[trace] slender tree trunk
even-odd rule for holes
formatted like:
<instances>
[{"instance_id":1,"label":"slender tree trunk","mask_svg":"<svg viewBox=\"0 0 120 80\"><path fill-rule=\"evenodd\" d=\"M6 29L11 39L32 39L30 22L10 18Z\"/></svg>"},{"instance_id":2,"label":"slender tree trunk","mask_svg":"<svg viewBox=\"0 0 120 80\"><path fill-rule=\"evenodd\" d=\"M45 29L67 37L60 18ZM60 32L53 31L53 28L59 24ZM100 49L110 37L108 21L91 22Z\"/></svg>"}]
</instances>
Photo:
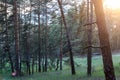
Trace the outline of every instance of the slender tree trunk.
<instances>
[{"instance_id":1,"label":"slender tree trunk","mask_svg":"<svg viewBox=\"0 0 120 80\"><path fill-rule=\"evenodd\" d=\"M19 33L19 42L21 39L20 40L21 37L21 31L22 33L21 28L21 17L20 19L21 15L22 14L19 14L18 17L18 21ZM20 8L21 6L19 0L18 2L19 6L18 9L18 13L21 13L20 10L21 12ZM22 69L22 64L20 60L20 73ZM18 43L21 44L21 42ZM19 46L21 47L20 44ZM20 51L19 53L21 53ZM21 56L21 55L20 54L20 56ZM21 57L20 58L21 60Z\"/></svg>"},{"instance_id":2,"label":"slender tree trunk","mask_svg":"<svg viewBox=\"0 0 120 80\"><path fill-rule=\"evenodd\" d=\"M42 65L42 71L45 72L45 64L44 66L45 62L45 56L43 54Z\"/></svg>"},{"instance_id":3,"label":"slender tree trunk","mask_svg":"<svg viewBox=\"0 0 120 80\"><path fill-rule=\"evenodd\" d=\"M48 53L48 49L47 49L47 41L48 41L47 38L48 37L47 31L48 32L48 25L47 25L47 19L49 18L47 17L47 3L45 2L45 13L46 14L45 17L46 17L46 20L45 20L45 28L47 28L45 29L45 72L47 72L47 64L48 64L48 60L47 60L47 53ZM45 0L46 1L46 0Z\"/></svg>"},{"instance_id":4,"label":"slender tree trunk","mask_svg":"<svg viewBox=\"0 0 120 80\"><path fill-rule=\"evenodd\" d=\"M36 65L36 72L38 72L38 63L37 62L35 63ZM38 60L38 56L36 54L35 58L36 56L36 61L39 61Z\"/></svg>"},{"instance_id":5,"label":"slender tree trunk","mask_svg":"<svg viewBox=\"0 0 120 80\"><path fill-rule=\"evenodd\" d=\"M30 32L31 23L32 17L32 3L31 2L33 1L29 0L30 4L30 17L29 22L28 31L29 31L27 35L28 35L27 38L27 57L28 61L27 62L28 72L29 76L31 74L31 70L30 59L30 43L32 42L29 42ZM33 58L33 63L34 63L34 59ZM34 64L33 64L33 65L34 65Z\"/></svg>"},{"instance_id":6,"label":"slender tree trunk","mask_svg":"<svg viewBox=\"0 0 120 80\"><path fill-rule=\"evenodd\" d=\"M62 53L63 55L62 50L62 18L60 22L61 22L61 28L60 41L60 70L62 70Z\"/></svg>"},{"instance_id":7,"label":"slender tree trunk","mask_svg":"<svg viewBox=\"0 0 120 80\"><path fill-rule=\"evenodd\" d=\"M55 70L57 71L59 67L59 59L57 59L56 64L56 69Z\"/></svg>"},{"instance_id":8,"label":"slender tree trunk","mask_svg":"<svg viewBox=\"0 0 120 80\"><path fill-rule=\"evenodd\" d=\"M34 74L34 55L31 56L33 56L32 61L32 74Z\"/></svg>"},{"instance_id":9,"label":"slender tree trunk","mask_svg":"<svg viewBox=\"0 0 120 80\"><path fill-rule=\"evenodd\" d=\"M29 45L28 38L29 32L28 34L29 29L27 23L26 25L26 20L25 23L24 30L23 41L24 49L25 59L26 67L27 67L26 71L30 76L30 65L29 52Z\"/></svg>"},{"instance_id":10,"label":"slender tree trunk","mask_svg":"<svg viewBox=\"0 0 120 80\"><path fill-rule=\"evenodd\" d=\"M87 26L89 27L87 28L88 30L88 46L92 46L92 23L91 25L92 21L93 13L93 8L92 1L91 0L87 0L87 15L88 21L87 22L91 24ZM88 66L87 69L87 75L90 76L91 76L91 72L92 68L91 70L92 66L91 68L92 64L92 48L90 47L88 48L87 61Z\"/></svg>"},{"instance_id":11,"label":"slender tree trunk","mask_svg":"<svg viewBox=\"0 0 120 80\"><path fill-rule=\"evenodd\" d=\"M75 70L73 57L72 48L69 36L68 28L66 22L64 14L62 7L61 1L59 0L58 1L59 6L61 13L61 14L63 21L64 26L66 31L66 35L68 46L69 51L70 55L70 59L71 69L72 75L75 75Z\"/></svg>"},{"instance_id":12,"label":"slender tree trunk","mask_svg":"<svg viewBox=\"0 0 120 80\"><path fill-rule=\"evenodd\" d=\"M48 58L47 60L47 54L45 54L45 72L47 72L47 67L48 61L47 63Z\"/></svg>"},{"instance_id":13,"label":"slender tree trunk","mask_svg":"<svg viewBox=\"0 0 120 80\"><path fill-rule=\"evenodd\" d=\"M105 17L103 8L103 4L102 0L93 0L93 1L95 8L96 18L98 27L99 35L100 43L102 54L103 59L104 71L106 80L116 80L114 70L112 59L111 51L109 39L109 34L108 34L106 25L105 21Z\"/></svg>"},{"instance_id":14,"label":"slender tree trunk","mask_svg":"<svg viewBox=\"0 0 120 80\"><path fill-rule=\"evenodd\" d=\"M10 62L11 67L11 71L14 72L14 68L12 58L11 56L9 43L8 38L8 29L7 16L7 1L5 0L5 20L6 32L6 43L5 48L6 46L6 51L8 54L8 55Z\"/></svg>"},{"instance_id":15,"label":"slender tree trunk","mask_svg":"<svg viewBox=\"0 0 120 80\"><path fill-rule=\"evenodd\" d=\"M29 26L27 24L26 19L25 17L25 21L24 26L25 24L24 29L23 42L24 49L24 53L25 57L24 56L26 65L27 68L26 71L29 75L31 74L30 67L30 61L29 54L30 56L29 51L29 41L28 40L29 36L29 32L27 32L31 30L29 30Z\"/></svg>"},{"instance_id":16,"label":"slender tree trunk","mask_svg":"<svg viewBox=\"0 0 120 80\"><path fill-rule=\"evenodd\" d=\"M8 51L8 54L10 62L11 67L11 71L14 72L14 68L12 59L10 51Z\"/></svg>"},{"instance_id":17,"label":"slender tree trunk","mask_svg":"<svg viewBox=\"0 0 120 80\"><path fill-rule=\"evenodd\" d=\"M30 65L29 52L29 46L28 39L28 35L27 30L29 29L24 30L26 31L25 36L25 53L26 55L25 56L26 60L27 72L30 76L31 71L30 73ZM29 26L24 26L27 28Z\"/></svg>"},{"instance_id":18,"label":"slender tree trunk","mask_svg":"<svg viewBox=\"0 0 120 80\"><path fill-rule=\"evenodd\" d=\"M40 30L41 32L40 23L40 11L38 11L38 71L41 72L41 38L40 33L41 35ZM39 7L38 10L40 10L40 4L37 6ZM40 3L40 2L39 1L39 3Z\"/></svg>"},{"instance_id":19,"label":"slender tree trunk","mask_svg":"<svg viewBox=\"0 0 120 80\"><path fill-rule=\"evenodd\" d=\"M17 0L14 0L14 11L13 12L14 16L14 20L15 34L15 50L16 58L15 62L16 60L15 65L16 69L15 67L17 75L18 76L20 76L21 73L20 68L20 55L19 42L19 32L18 21L17 8Z\"/></svg>"}]
</instances>

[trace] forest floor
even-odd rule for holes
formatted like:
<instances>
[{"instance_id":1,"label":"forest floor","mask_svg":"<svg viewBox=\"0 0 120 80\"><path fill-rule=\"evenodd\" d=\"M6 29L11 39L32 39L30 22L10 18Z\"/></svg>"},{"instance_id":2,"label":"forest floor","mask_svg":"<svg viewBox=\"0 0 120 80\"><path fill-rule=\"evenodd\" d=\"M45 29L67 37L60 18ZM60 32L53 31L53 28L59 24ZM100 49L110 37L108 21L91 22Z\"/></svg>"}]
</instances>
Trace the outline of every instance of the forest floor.
<instances>
[{"instance_id":1,"label":"forest floor","mask_svg":"<svg viewBox=\"0 0 120 80\"><path fill-rule=\"evenodd\" d=\"M103 66L102 62L102 58L99 54L99 56L93 56L92 61L92 75L91 77L87 77L86 73L87 65L86 67L87 63L86 57L81 57L83 58L76 56L78 57L74 57L75 64L76 70L76 75L71 76L73 75L71 75L70 66L69 64L66 64L65 60L69 59L68 58L68 57L63 59L63 71L57 70L59 71L51 71L40 73L36 73L32 75L28 76L29 75L25 75L21 77L12 77L8 74L0 74L0 80L104 80ZM116 54L111 57L113 57L113 61L116 75L117 79L118 80L120 80L120 54Z\"/></svg>"}]
</instances>

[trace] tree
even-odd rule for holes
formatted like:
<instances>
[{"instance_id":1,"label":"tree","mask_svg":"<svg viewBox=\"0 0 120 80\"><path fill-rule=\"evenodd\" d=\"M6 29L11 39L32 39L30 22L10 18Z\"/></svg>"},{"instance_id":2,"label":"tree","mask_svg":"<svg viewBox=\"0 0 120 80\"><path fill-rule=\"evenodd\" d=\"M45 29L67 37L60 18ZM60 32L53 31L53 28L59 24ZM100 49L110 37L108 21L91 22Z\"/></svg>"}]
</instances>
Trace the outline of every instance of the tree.
<instances>
[{"instance_id":1,"label":"tree","mask_svg":"<svg viewBox=\"0 0 120 80\"><path fill-rule=\"evenodd\" d=\"M48 60L48 47L47 49L48 45L48 41L47 43L48 39L48 21L47 10L48 12L47 7L47 2L49 1L45 0L44 3L45 7L44 5L45 11L45 72L47 72Z\"/></svg>"},{"instance_id":2,"label":"tree","mask_svg":"<svg viewBox=\"0 0 120 80\"><path fill-rule=\"evenodd\" d=\"M41 3L39 0L38 11L38 49L39 47L38 52L38 62L39 60L38 67L38 71L41 72L41 35L40 37L41 32L40 21L40 5L41 7L40 3Z\"/></svg>"},{"instance_id":3,"label":"tree","mask_svg":"<svg viewBox=\"0 0 120 80\"><path fill-rule=\"evenodd\" d=\"M64 26L66 31L66 35L68 46L69 51L70 55L70 61L72 74L75 75L75 69L74 65L73 56L72 49L70 41L69 34L66 22L65 17L63 12L62 5L60 0L58 0L59 7L61 12L61 16L62 16Z\"/></svg>"},{"instance_id":4,"label":"tree","mask_svg":"<svg viewBox=\"0 0 120 80\"><path fill-rule=\"evenodd\" d=\"M60 60L60 70L62 70L62 53L63 55L62 46L63 48L62 39L62 33L63 35L62 26L62 18L60 21L61 27L60 40L60 56L59 54ZM62 16L61 15L61 17L62 17Z\"/></svg>"},{"instance_id":5,"label":"tree","mask_svg":"<svg viewBox=\"0 0 120 80\"><path fill-rule=\"evenodd\" d=\"M87 26L87 30L88 32L87 31L88 35L87 33L88 39L88 46L92 46L92 23L93 13L93 9L92 0L88 0L87 3L87 20L88 24L91 24ZM88 47L87 61L87 66L88 64L87 71L88 76L91 76L91 72L92 58L92 47Z\"/></svg>"},{"instance_id":6,"label":"tree","mask_svg":"<svg viewBox=\"0 0 120 80\"><path fill-rule=\"evenodd\" d=\"M20 53L19 40L19 32L18 19L17 6L17 0L14 0L13 10L14 8L13 12L14 16L14 22L15 36L15 53L16 57L15 62L16 60L15 64L16 74L18 76L20 76L21 73L20 68Z\"/></svg>"},{"instance_id":7,"label":"tree","mask_svg":"<svg viewBox=\"0 0 120 80\"><path fill-rule=\"evenodd\" d=\"M99 35L100 43L102 54L103 59L104 71L106 80L116 80L114 70L112 59L111 50L110 46L109 37L107 30L105 21L105 17L103 8L103 4L102 0L93 0L94 5L95 9L97 23L98 27Z\"/></svg>"},{"instance_id":8,"label":"tree","mask_svg":"<svg viewBox=\"0 0 120 80\"><path fill-rule=\"evenodd\" d=\"M8 26L7 13L8 15L7 10L7 1L5 0L5 24L6 30L6 34L5 43L6 41L5 48L5 52L8 53L9 58L11 67L11 71L14 72L13 60L12 59L10 49L9 37L8 32Z\"/></svg>"}]
</instances>

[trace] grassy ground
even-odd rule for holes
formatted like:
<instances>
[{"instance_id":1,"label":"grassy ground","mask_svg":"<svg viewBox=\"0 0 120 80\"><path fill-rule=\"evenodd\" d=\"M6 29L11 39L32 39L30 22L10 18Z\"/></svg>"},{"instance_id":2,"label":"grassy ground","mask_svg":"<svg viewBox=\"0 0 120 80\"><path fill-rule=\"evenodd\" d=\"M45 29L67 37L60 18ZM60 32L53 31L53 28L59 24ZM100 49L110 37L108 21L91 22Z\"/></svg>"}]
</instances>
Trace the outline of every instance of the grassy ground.
<instances>
[{"instance_id":1,"label":"grassy ground","mask_svg":"<svg viewBox=\"0 0 120 80\"><path fill-rule=\"evenodd\" d=\"M94 56L92 60L92 77L87 77L86 72L86 67L87 69L86 65L87 63L86 58L82 58L76 57L74 58L75 62L76 70L76 75L73 75L72 77L70 70L70 66L65 64L66 63L63 63L64 69L63 71L50 71L46 73L35 73L35 74L30 76L26 76L14 78L9 75L10 74L5 74L0 76L0 80L104 80L104 75L102 65L103 67L102 61L102 57L100 56ZM113 58L114 65L117 78L117 80L120 80L120 55L114 55ZM66 60L67 60L67 58L63 59Z\"/></svg>"}]
</instances>

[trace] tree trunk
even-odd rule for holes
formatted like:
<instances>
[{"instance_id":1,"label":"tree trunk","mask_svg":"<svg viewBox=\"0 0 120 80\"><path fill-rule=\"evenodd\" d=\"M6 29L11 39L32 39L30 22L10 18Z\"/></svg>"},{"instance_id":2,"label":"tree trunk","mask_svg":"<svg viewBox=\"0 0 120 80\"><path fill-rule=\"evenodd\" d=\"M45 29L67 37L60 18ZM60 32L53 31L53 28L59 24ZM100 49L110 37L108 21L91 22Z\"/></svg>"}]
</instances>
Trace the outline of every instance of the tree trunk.
<instances>
[{"instance_id":1,"label":"tree trunk","mask_svg":"<svg viewBox=\"0 0 120 80\"><path fill-rule=\"evenodd\" d=\"M43 54L42 63L42 71L45 72L45 56Z\"/></svg>"},{"instance_id":2,"label":"tree trunk","mask_svg":"<svg viewBox=\"0 0 120 80\"><path fill-rule=\"evenodd\" d=\"M9 43L8 38L9 40L8 33L8 29L7 16L7 1L5 0L5 20L6 32L6 37L5 41L6 39L5 43L6 42L5 46L6 48L5 52L9 53L8 54L8 55L10 62L11 67L11 71L14 72L14 68L12 58L11 56Z\"/></svg>"},{"instance_id":3,"label":"tree trunk","mask_svg":"<svg viewBox=\"0 0 120 80\"><path fill-rule=\"evenodd\" d=\"M39 44L38 55L38 71L41 72L41 46L40 42L41 44L40 37L40 32L38 32L39 34L39 38L38 36L39 40L38 39L39 43L37 44ZM39 29L40 31L40 28Z\"/></svg>"},{"instance_id":4,"label":"tree trunk","mask_svg":"<svg viewBox=\"0 0 120 80\"><path fill-rule=\"evenodd\" d=\"M48 42L47 44L48 39L47 41L48 35L47 31L48 33L48 31L47 18L48 20L47 13L47 2L45 0L45 15L46 13L45 18L46 16L45 20L46 18L45 23L45 72L47 72L48 59L47 55L48 56L48 54L47 54L48 52L47 46Z\"/></svg>"},{"instance_id":5,"label":"tree trunk","mask_svg":"<svg viewBox=\"0 0 120 80\"><path fill-rule=\"evenodd\" d=\"M99 35L100 43L102 54L103 59L104 71L106 80L116 80L114 70L112 59L111 50L110 46L109 37L107 30L106 24L105 21L105 17L104 13L102 0L93 0L93 1L95 8L96 18L98 27Z\"/></svg>"},{"instance_id":6,"label":"tree trunk","mask_svg":"<svg viewBox=\"0 0 120 80\"><path fill-rule=\"evenodd\" d=\"M34 54L31 56L33 57L32 60L32 75L34 72Z\"/></svg>"},{"instance_id":7,"label":"tree trunk","mask_svg":"<svg viewBox=\"0 0 120 80\"><path fill-rule=\"evenodd\" d=\"M91 24L87 26L88 32L88 46L92 46L92 23L91 25L92 21L93 13L93 7L92 2L93 1L89 0L87 2L87 18L88 22L87 20L88 24L90 23ZM91 72L92 68L91 70L92 62L92 48L90 47L88 48L87 61L87 66L88 64L87 71L87 75L90 76L91 76Z\"/></svg>"},{"instance_id":8,"label":"tree trunk","mask_svg":"<svg viewBox=\"0 0 120 80\"><path fill-rule=\"evenodd\" d=\"M14 0L14 7L13 5L14 11L13 12L14 16L14 20L15 34L15 51L16 57L15 62L16 60L15 64L15 67L17 75L18 76L20 76L21 73L20 68L20 55L19 42L19 32L18 21L17 8L17 0Z\"/></svg>"},{"instance_id":9,"label":"tree trunk","mask_svg":"<svg viewBox=\"0 0 120 80\"><path fill-rule=\"evenodd\" d=\"M38 11L38 71L41 72L41 36L40 36L41 33L40 32L41 31L41 28L40 28L40 11ZM40 10L40 4L38 5L38 10ZM40 3L40 2L39 2Z\"/></svg>"},{"instance_id":10,"label":"tree trunk","mask_svg":"<svg viewBox=\"0 0 120 80\"><path fill-rule=\"evenodd\" d=\"M62 53L63 55L62 49L62 45L63 47L62 42L62 33L63 35L62 30L62 18L60 22L61 22L61 28L60 41L60 56L59 54L60 58L60 70L62 70Z\"/></svg>"},{"instance_id":11,"label":"tree trunk","mask_svg":"<svg viewBox=\"0 0 120 80\"><path fill-rule=\"evenodd\" d=\"M75 75L75 70L73 57L72 48L69 36L68 28L66 22L64 14L62 7L61 1L59 0L58 1L59 6L61 13L61 14L63 21L64 26L66 31L66 35L68 46L69 51L70 55L70 59L71 69L72 75Z\"/></svg>"},{"instance_id":12,"label":"tree trunk","mask_svg":"<svg viewBox=\"0 0 120 80\"><path fill-rule=\"evenodd\" d=\"M28 29L28 25L25 23L24 30L24 34L23 36L24 40L23 41L24 45L23 43L24 47L24 50L25 58L27 69L26 73L27 72L30 76L31 71L30 73L30 61L29 54L30 56L29 51L29 46L28 37L29 33L26 31L30 30Z\"/></svg>"},{"instance_id":13,"label":"tree trunk","mask_svg":"<svg viewBox=\"0 0 120 80\"><path fill-rule=\"evenodd\" d=\"M28 67L26 68L26 72L30 75L31 74L31 71L30 71L30 54L29 53L30 51L29 51L29 41L28 38L29 38L29 34L30 34L29 26L28 25L26 20L26 18L25 18L25 23L24 23L23 32L25 33L23 35L24 58L25 58L26 67ZM25 14L25 13L24 13ZM25 16L24 16L25 17ZM29 31L29 32L28 31Z\"/></svg>"},{"instance_id":14,"label":"tree trunk","mask_svg":"<svg viewBox=\"0 0 120 80\"><path fill-rule=\"evenodd\" d=\"M59 59L57 59L56 64L56 69L55 70L57 71L59 67Z\"/></svg>"}]
</instances>

